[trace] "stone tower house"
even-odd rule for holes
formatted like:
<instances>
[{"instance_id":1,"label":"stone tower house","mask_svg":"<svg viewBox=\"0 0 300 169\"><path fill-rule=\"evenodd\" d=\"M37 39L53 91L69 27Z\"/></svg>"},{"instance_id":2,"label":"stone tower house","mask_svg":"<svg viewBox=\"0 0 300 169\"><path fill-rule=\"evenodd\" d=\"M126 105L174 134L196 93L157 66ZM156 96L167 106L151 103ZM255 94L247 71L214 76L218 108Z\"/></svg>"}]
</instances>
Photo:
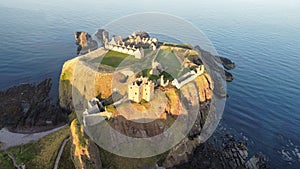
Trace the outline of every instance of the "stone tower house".
<instances>
[{"instance_id":1,"label":"stone tower house","mask_svg":"<svg viewBox=\"0 0 300 169\"><path fill-rule=\"evenodd\" d=\"M138 103L141 102L142 98L142 84L136 81L135 80L132 84L128 85L128 99Z\"/></svg>"},{"instance_id":2,"label":"stone tower house","mask_svg":"<svg viewBox=\"0 0 300 169\"><path fill-rule=\"evenodd\" d=\"M152 98L154 94L154 83L146 77L139 77L141 78L137 78L133 83L128 85L128 99L138 103L142 101L142 99L149 102Z\"/></svg>"}]
</instances>

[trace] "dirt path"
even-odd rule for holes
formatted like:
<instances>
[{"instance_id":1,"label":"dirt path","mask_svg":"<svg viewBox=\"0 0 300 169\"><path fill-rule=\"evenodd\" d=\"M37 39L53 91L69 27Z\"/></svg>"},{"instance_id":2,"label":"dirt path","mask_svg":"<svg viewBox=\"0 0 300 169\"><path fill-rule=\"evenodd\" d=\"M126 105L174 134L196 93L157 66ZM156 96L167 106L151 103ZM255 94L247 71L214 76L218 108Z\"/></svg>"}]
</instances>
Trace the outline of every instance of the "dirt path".
<instances>
[{"instance_id":1,"label":"dirt path","mask_svg":"<svg viewBox=\"0 0 300 169\"><path fill-rule=\"evenodd\" d=\"M61 146L58 154L55 162L54 169L58 169L59 162L62 154L65 146L66 144L70 139L70 137L66 139L65 139L62 144Z\"/></svg>"},{"instance_id":2,"label":"dirt path","mask_svg":"<svg viewBox=\"0 0 300 169\"><path fill-rule=\"evenodd\" d=\"M5 152L13 162L13 165L18 169L25 169L25 165L24 164L18 165L15 158L9 153Z\"/></svg>"},{"instance_id":3,"label":"dirt path","mask_svg":"<svg viewBox=\"0 0 300 169\"><path fill-rule=\"evenodd\" d=\"M10 132L8 129L4 128L0 130L0 142L2 142L3 143L1 147L2 150L5 150L9 148L10 147L16 146L29 143L33 141L35 141L49 134L59 130L63 128L65 126L60 126L62 127L54 128L54 129L43 132L28 134L23 134Z\"/></svg>"}]
</instances>

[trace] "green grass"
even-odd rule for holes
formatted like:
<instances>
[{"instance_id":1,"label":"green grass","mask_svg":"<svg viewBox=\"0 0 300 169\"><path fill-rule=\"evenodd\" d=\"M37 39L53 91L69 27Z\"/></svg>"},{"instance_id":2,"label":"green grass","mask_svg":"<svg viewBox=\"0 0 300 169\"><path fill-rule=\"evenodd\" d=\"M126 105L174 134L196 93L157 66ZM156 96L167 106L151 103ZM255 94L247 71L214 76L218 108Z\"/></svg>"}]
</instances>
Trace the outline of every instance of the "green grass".
<instances>
[{"instance_id":1,"label":"green grass","mask_svg":"<svg viewBox=\"0 0 300 169\"><path fill-rule=\"evenodd\" d=\"M170 82L175 79L173 77L173 76L168 73L164 71L160 74L164 76L164 80L166 81L169 80Z\"/></svg>"},{"instance_id":2,"label":"green grass","mask_svg":"<svg viewBox=\"0 0 300 169\"><path fill-rule=\"evenodd\" d=\"M15 168L12 161L8 156L8 155L3 152L0 152L0 168L7 169L15 169Z\"/></svg>"},{"instance_id":3,"label":"green grass","mask_svg":"<svg viewBox=\"0 0 300 169\"><path fill-rule=\"evenodd\" d=\"M172 48L169 48L159 51L158 55L156 59L159 63L161 63L164 68L168 67L167 68L167 70L162 72L159 76L156 75L152 75L149 73L151 69L144 69L141 73L141 75L145 77L149 77L150 80L155 80L159 79L161 75L164 75L164 81L169 80L171 81L178 77L187 72L185 69L181 70L181 64L180 62L174 53L171 49Z\"/></svg>"},{"instance_id":4,"label":"green grass","mask_svg":"<svg viewBox=\"0 0 300 169\"><path fill-rule=\"evenodd\" d=\"M62 75L61 78L62 81L69 80L72 75L72 74L69 70L65 70Z\"/></svg>"},{"instance_id":5,"label":"green grass","mask_svg":"<svg viewBox=\"0 0 300 169\"><path fill-rule=\"evenodd\" d=\"M161 63L162 67L167 68L166 71L169 75L167 76L171 76L173 78L177 78L179 76L181 67L181 63L180 62L176 56L173 52L172 50L160 50L156 59L157 59L158 62Z\"/></svg>"},{"instance_id":6,"label":"green grass","mask_svg":"<svg viewBox=\"0 0 300 169\"><path fill-rule=\"evenodd\" d=\"M99 62L99 63L107 65L115 68L119 66L122 61L126 58L126 62L125 65L122 64L122 66L124 66L129 62L134 62L136 61L135 57L131 55L118 52L109 50L104 56L93 59L92 62Z\"/></svg>"},{"instance_id":7,"label":"green grass","mask_svg":"<svg viewBox=\"0 0 300 169\"><path fill-rule=\"evenodd\" d=\"M60 161L58 167L60 169L75 169L75 167L71 157L71 150L72 142L70 141L69 140L64 148L63 153L62 153Z\"/></svg>"},{"instance_id":8,"label":"green grass","mask_svg":"<svg viewBox=\"0 0 300 169\"><path fill-rule=\"evenodd\" d=\"M26 168L37 169L49 169L53 168L54 163L58 152L63 140L69 136L69 127L66 126L58 131L57 131L46 136L36 142L14 147L8 149L8 153L11 153L15 158L18 164L24 163L26 166Z\"/></svg>"},{"instance_id":9,"label":"green grass","mask_svg":"<svg viewBox=\"0 0 300 169\"><path fill-rule=\"evenodd\" d=\"M87 145L86 140L84 135L81 131L81 127L82 127L78 120L76 118L76 124L75 122L76 128L76 133L78 136L78 137L80 144L81 147L86 147Z\"/></svg>"},{"instance_id":10,"label":"green grass","mask_svg":"<svg viewBox=\"0 0 300 169\"><path fill-rule=\"evenodd\" d=\"M145 77L149 77L149 80L156 80L160 78L159 76L155 75L151 75L150 72L151 69L144 69L141 73L142 76Z\"/></svg>"},{"instance_id":11,"label":"green grass","mask_svg":"<svg viewBox=\"0 0 300 169\"><path fill-rule=\"evenodd\" d=\"M77 118L76 112L74 111L73 111L68 115L69 121L69 126L73 120Z\"/></svg>"}]
</instances>

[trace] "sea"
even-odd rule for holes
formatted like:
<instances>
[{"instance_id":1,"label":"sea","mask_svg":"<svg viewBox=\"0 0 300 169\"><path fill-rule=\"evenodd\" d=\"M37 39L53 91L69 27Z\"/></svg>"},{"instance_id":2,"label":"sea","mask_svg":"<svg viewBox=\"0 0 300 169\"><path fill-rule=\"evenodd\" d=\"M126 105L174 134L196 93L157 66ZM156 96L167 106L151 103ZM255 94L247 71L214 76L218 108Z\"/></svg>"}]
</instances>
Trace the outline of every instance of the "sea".
<instances>
[{"instance_id":1,"label":"sea","mask_svg":"<svg viewBox=\"0 0 300 169\"><path fill-rule=\"evenodd\" d=\"M230 71L234 76L234 81L227 84L228 96L221 123L231 132L242 137L248 142L249 156L252 156L259 152L266 154L269 168L300 168L300 18L300 1L294 0L204 0L184 0L166 0L162 1L156 0L147 1L135 0L120 1L102 0L25 0L0 0L0 90L4 90L12 86L24 83L37 83L46 78L52 78L53 88L50 95L53 101L57 100L58 94L58 82L62 66L66 60L76 57L76 46L73 31L85 31L92 34L105 25L121 17L137 13L148 12L164 13L180 17L192 24L203 32L214 46L219 55L229 58L236 63L236 68ZM168 30L171 32L176 30L177 26Z\"/></svg>"}]
</instances>

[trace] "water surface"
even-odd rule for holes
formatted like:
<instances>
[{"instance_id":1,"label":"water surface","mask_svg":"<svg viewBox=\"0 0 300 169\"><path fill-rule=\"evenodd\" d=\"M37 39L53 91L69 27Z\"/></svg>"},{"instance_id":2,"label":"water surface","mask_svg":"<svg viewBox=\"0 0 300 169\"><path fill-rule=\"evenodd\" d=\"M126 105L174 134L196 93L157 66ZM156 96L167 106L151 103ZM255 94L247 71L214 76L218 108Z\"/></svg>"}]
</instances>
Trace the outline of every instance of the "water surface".
<instances>
[{"instance_id":1,"label":"water surface","mask_svg":"<svg viewBox=\"0 0 300 169\"><path fill-rule=\"evenodd\" d=\"M54 91L52 93L54 99L57 95L58 80L63 62L76 56L76 48L73 35L73 31L85 31L93 33L100 27L117 18L136 12L163 12L179 16L191 22L205 33L215 46L219 54L231 58L237 65L236 69L230 72L234 74L236 80L228 85L229 96L223 117L223 123L237 133L242 133L249 141L250 156L260 151L268 156L271 168L300 168L300 159L296 154L300 149L300 138L299 134L300 126L300 47L300 4L297 0L285 1L232 0L226 1L216 0L204 2L194 1L181 1L177 0L161 2L157 0L145 1L132 0L127 2L93 1L73 1L69 0L61 1L56 0L48 2L44 0L38 1L31 0L25 1L12 0L12 1L0 1L0 60L0 89L26 82L37 82L47 77L53 78Z\"/></svg>"}]
</instances>

